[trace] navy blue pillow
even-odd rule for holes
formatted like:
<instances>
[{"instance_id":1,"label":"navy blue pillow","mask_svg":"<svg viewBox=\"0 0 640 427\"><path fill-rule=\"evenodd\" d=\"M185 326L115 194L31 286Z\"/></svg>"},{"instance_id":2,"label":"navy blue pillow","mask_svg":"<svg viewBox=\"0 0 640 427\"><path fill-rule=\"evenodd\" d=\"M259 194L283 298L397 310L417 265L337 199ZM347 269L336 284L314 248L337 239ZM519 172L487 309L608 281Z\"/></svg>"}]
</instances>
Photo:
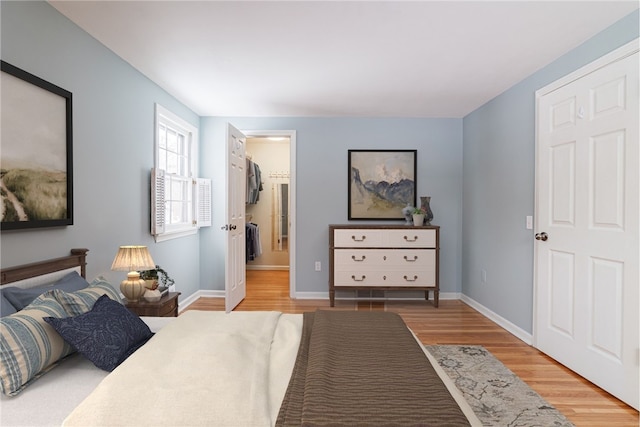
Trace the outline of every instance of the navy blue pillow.
<instances>
[{"instance_id":1,"label":"navy blue pillow","mask_svg":"<svg viewBox=\"0 0 640 427\"><path fill-rule=\"evenodd\" d=\"M120 303L110 299L107 295L103 295L95 303L91 311L74 317L62 318L44 317L45 321L55 328L60 335L80 353L92 362L99 368L108 371L112 371L129 356L149 340L154 335L147 325L137 316Z\"/></svg>"},{"instance_id":2,"label":"navy blue pillow","mask_svg":"<svg viewBox=\"0 0 640 427\"><path fill-rule=\"evenodd\" d=\"M14 306L17 311L21 310L35 300L39 296L49 290L58 289L68 292L74 292L86 288L90 284L75 271L67 274L57 281L52 284L23 289L15 286L3 287L1 292L3 296Z\"/></svg>"}]
</instances>

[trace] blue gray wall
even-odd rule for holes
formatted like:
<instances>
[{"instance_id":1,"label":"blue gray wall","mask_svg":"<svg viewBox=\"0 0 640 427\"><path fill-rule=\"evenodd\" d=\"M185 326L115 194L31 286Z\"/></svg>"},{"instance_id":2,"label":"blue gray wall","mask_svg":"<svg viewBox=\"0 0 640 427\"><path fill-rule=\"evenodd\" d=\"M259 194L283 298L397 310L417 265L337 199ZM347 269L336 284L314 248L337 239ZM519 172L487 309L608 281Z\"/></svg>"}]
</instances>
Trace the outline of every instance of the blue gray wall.
<instances>
[{"instance_id":1,"label":"blue gray wall","mask_svg":"<svg viewBox=\"0 0 640 427\"><path fill-rule=\"evenodd\" d=\"M201 170L214 181L214 224L224 224L226 122L242 130L296 130L297 157L295 162L297 174L296 229L296 286L299 293L328 293L328 224L346 224L347 220L348 149L417 149L417 195L432 196L431 203L435 218L432 224L441 225L441 287L444 292L461 292L461 272L462 164L462 119L376 119L354 118L201 118ZM206 262L201 263L201 276L207 289L224 289L224 234L218 226L201 232L201 256ZM324 267L321 272L314 271L314 261L320 261Z\"/></svg>"},{"instance_id":2,"label":"blue gray wall","mask_svg":"<svg viewBox=\"0 0 640 427\"><path fill-rule=\"evenodd\" d=\"M472 299L526 331L532 333L533 299L533 231L525 228L526 215L534 215L535 119L535 91L638 37L639 15L636 11L565 55L524 80L464 118L463 193L463 242L462 273L463 293ZM487 283L481 283L481 270L486 270Z\"/></svg>"},{"instance_id":3,"label":"blue gray wall","mask_svg":"<svg viewBox=\"0 0 640 427\"><path fill-rule=\"evenodd\" d=\"M150 234L150 203L149 174L154 160L154 103L158 102L198 126L199 117L58 12L46 2L11 2L1 1L1 58L5 61L59 86L73 93L74 179L74 225L69 227L5 232L1 235L1 263L3 267L64 255L72 247L90 248L88 271L89 279L102 274L115 284L126 278L126 273L109 271L118 246L125 244L148 245L153 258L173 276L183 296L196 292L199 284L199 236L155 244Z\"/></svg>"}]
</instances>

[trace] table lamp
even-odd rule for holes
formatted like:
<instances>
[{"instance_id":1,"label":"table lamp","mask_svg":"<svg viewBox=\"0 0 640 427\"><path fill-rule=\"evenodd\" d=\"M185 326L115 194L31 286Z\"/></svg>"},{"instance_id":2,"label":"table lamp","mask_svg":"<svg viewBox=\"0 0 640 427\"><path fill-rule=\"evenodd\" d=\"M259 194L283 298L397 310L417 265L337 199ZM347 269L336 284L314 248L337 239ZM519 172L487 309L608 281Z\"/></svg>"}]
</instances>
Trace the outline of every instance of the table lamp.
<instances>
[{"instance_id":1,"label":"table lamp","mask_svg":"<svg viewBox=\"0 0 640 427\"><path fill-rule=\"evenodd\" d=\"M118 271L128 271L127 279L121 282L120 288L121 292L125 295L126 299L132 302L137 302L146 290L145 281L140 278L139 270L146 270L155 268L155 264L148 251L147 246L120 246L112 265L111 270Z\"/></svg>"}]
</instances>

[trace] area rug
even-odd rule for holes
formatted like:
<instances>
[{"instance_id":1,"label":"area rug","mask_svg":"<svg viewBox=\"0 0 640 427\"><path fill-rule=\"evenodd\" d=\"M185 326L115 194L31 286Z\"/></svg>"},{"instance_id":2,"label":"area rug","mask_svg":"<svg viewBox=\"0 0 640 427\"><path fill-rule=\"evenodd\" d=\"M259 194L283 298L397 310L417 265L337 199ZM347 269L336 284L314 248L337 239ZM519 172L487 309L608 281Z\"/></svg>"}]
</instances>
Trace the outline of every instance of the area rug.
<instances>
[{"instance_id":1,"label":"area rug","mask_svg":"<svg viewBox=\"0 0 640 427\"><path fill-rule=\"evenodd\" d=\"M431 353L464 396L484 426L511 427L557 426L570 427L572 423L521 380L482 346L436 345L427 345L427 350Z\"/></svg>"}]
</instances>

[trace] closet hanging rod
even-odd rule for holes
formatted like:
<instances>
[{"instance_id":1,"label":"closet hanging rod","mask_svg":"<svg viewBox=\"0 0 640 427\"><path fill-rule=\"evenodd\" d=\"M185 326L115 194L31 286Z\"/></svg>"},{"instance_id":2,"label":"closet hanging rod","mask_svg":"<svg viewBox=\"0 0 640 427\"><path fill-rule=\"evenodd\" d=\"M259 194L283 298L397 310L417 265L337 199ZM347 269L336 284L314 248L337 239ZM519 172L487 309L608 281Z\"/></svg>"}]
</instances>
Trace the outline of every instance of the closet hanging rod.
<instances>
[{"instance_id":1,"label":"closet hanging rod","mask_svg":"<svg viewBox=\"0 0 640 427\"><path fill-rule=\"evenodd\" d=\"M290 177L290 173L288 172L270 172L269 175L270 178L288 178Z\"/></svg>"}]
</instances>

